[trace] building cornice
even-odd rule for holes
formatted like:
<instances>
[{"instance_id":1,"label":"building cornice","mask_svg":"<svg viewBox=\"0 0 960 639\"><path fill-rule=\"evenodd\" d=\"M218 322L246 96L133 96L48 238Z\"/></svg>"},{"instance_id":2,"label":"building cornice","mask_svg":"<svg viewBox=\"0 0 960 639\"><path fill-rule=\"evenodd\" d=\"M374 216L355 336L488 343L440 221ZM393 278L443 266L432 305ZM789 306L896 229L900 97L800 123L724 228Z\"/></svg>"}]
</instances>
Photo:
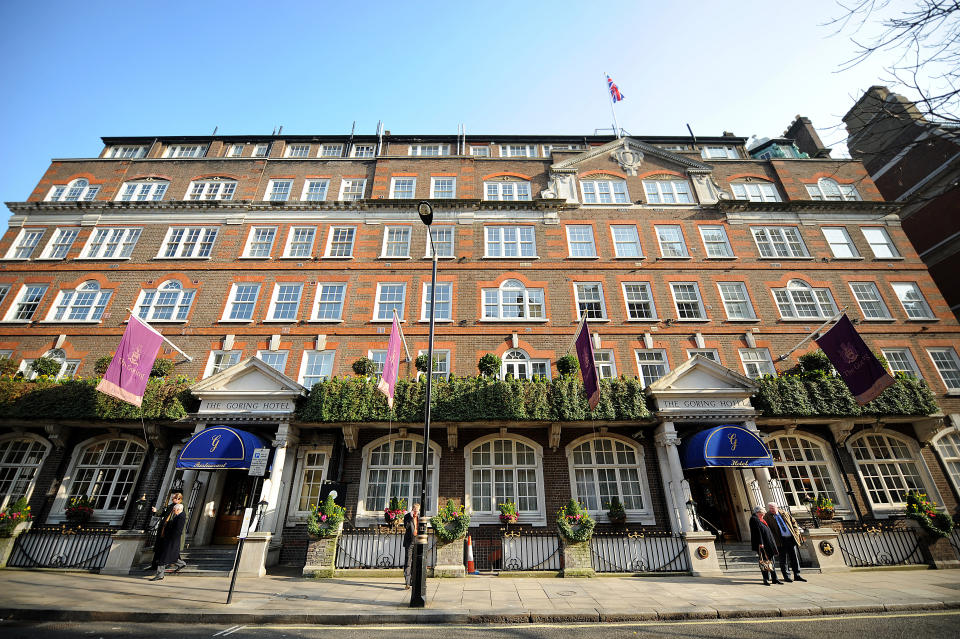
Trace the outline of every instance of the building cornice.
<instances>
[{"instance_id":1,"label":"building cornice","mask_svg":"<svg viewBox=\"0 0 960 639\"><path fill-rule=\"evenodd\" d=\"M889 215L896 215L901 210L901 204L878 201L815 201L809 200L781 202L752 202L744 200L725 199L718 202L715 206L722 212L741 212L745 213L760 212L807 213L863 213Z\"/></svg>"}]
</instances>

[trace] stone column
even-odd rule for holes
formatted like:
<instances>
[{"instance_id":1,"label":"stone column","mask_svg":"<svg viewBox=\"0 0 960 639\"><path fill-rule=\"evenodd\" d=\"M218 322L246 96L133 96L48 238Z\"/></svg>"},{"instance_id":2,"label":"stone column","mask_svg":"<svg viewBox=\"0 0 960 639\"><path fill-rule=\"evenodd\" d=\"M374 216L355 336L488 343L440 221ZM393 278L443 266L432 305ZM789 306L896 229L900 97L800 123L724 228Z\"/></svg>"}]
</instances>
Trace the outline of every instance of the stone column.
<instances>
[{"instance_id":1,"label":"stone column","mask_svg":"<svg viewBox=\"0 0 960 639\"><path fill-rule=\"evenodd\" d=\"M308 546L305 566L302 570L302 577L323 578L332 578L335 574L335 560L338 541L342 530L342 523L336 534L332 537L320 539L311 539Z\"/></svg>"},{"instance_id":2,"label":"stone column","mask_svg":"<svg viewBox=\"0 0 960 639\"><path fill-rule=\"evenodd\" d=\"M674 504L679 517L681 531L685 533L694 529L686 504L687 496L684 487L683 473L678 450L681 441L677 436L672 422L665 422L656 428L655 441L657 445L665 448L670 474L670 479L672 483Z\"/></svg>"},{"instance_id":3,"label":"stone column","mask_svg":"<svg viewBox=\"0 0 960 639\"><path fill-rule=\"evenodd\" d=\"M668 511L667 515L672 533L680 533L680 523L678 519L679 510L676 507L673 490L671 473L667 456L666 446L655 439L656 444L655 448L664 494L666 507Z\"/></svg>"},{"instance_id":4,"label":"stone column","mask_svg":"<svg viewBox=\"0 0 960 639\"><path fill-rule=\"evenodd\" d=\"M244 542L237 573L241 577L261 577L265 575L266 560L271 536L271 532L250 532Z\"/></svg>"},{"instance_id":5,"label":"stone column","mask_svg":"<svg viewBox=\"0 0 960 639\"><path fill-rule=\"evenodd\" d=\"M573 542L566 539L561 535L560 537L564 561L564 567L561 572L561 576L566 578L581 577L594 577L596 573L592 567L591 545L589 540L582 542Z\"/></svg>"},{"instance_id":6,"label":"stone column","mask_svg":"<svg viewBox=\"0 0 960 639\"><path fill-rule=\"evenodd\" d=\"M134 564L138 561L146 541L147 535L143 530L120 530L113 534L105 565L100 569L100 574L121 575L126 575L130 573Z\"/></svg>"},{"instance_id":7,"label":"stone column","mask_svg":"<svg viewBox=\"0 0 960 639\"><path fill-rule=\"evenodd\" d=\"M272 465L269 476L264 480L259 500L266 500L268 505L260 526L260 531L269 531L275 534L282 528L282 524L279 520L280 514L281 490L283 486L282 478L285 470L288 444L295 444L297 439L296 428L291 426L287 423L280 423L272 444L275 448Z\"/></svg>"},{"instance_id":8,"label":"stone column","mask_svg":"<svg viewBox=\"0 0 960 639\"><path fill-rule=\"evenodd\" d=\"M433 577L438 578L461 578L466 576L466 572L464 564L464 537L448 543L443 543L437 542L437 547L436 564L433 569Z\"/></svg>"},{"instance_id":9,"label":"stone column","mask_svg":"<svg viewBox=\"0 0 960 639\"><path fill-rule=\"evenodd\" d=\"M755 478L758 483L762 498L765 503L761 504L765 507L767 503L776 501L771 488L771 476L768 468L762 467L758 468L756 467L752 469ZM782 506L786 506L784 503Z\"/></svg>"},{"instance_id":10,"label":"stone column","mask_svg":"<svg viewBox=\"0 0 960 639\"><path fill-rule=\"evenodd\" d=\"M803 546L811 560L814 568L818 568L821 573L850 571L850 569L845 563L838 542L838 533L832 528L823 527L808 529L805 534L805 542Z\"/></svg>"},{"instance_id":11,"label":"stone column","mask_svg":"<svg viewBox=\"0 0 960 639\"><path fill-rule=\"evenodd\" d=\"M686 550L689 562L691 574L695 576L720 576L722 572L719 565L715 544L715 536L713 532L705 531L690 531L683 534L686 544Z\"/></svg>"}]
</instances>

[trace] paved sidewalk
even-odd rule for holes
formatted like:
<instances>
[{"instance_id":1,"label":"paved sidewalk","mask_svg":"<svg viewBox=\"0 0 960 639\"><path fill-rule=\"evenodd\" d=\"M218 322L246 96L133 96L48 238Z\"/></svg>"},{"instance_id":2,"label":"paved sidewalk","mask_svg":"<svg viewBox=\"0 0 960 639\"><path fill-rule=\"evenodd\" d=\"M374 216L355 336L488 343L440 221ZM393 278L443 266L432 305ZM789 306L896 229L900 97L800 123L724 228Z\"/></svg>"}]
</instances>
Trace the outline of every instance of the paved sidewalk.
<instances>
[{"instance_id":1,"label":"paved sidewalk","mask_svg":"<svg viewBox=\"0 0 960 639\"><path fill-rule=\"evenodd\" d=\"M280 572L260 579L239 578L231 606L224 605L229 579L220 577L188 577L171 575L161 582L150 582L145 574L123 576L0 569L0 618L43 620L264 624L269 623L356 624L423 623L498 623L653 620L786 616L960 608L960 570L884 570L836 575L805 574L809 582L762 586L759 575L706 578L678 577L596 578L590 579L473 577L429 580L427 609L409 609L409 593L397 578L341 578L315 581Z\"/></svg>"}]
</instances>

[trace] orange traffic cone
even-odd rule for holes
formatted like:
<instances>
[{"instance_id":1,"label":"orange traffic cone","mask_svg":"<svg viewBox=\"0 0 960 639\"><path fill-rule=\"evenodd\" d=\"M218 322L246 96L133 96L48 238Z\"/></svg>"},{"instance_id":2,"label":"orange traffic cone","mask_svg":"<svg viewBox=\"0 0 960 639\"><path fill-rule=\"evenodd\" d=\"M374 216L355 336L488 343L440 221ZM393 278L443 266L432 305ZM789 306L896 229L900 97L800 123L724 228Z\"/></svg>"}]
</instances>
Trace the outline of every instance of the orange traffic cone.
<instances>
[{"instance_id":1,"label":"orange traffic cone","mask_svg":"<svg viewBox=\"0 0 960 639\"><path fill-rule=\"evenodd\" d=\"M467 537L467 563L466 572L469 574L478 574L475 565L473 553L472 548L472 539L469 534Z\"/></svg>"}]
</instances>

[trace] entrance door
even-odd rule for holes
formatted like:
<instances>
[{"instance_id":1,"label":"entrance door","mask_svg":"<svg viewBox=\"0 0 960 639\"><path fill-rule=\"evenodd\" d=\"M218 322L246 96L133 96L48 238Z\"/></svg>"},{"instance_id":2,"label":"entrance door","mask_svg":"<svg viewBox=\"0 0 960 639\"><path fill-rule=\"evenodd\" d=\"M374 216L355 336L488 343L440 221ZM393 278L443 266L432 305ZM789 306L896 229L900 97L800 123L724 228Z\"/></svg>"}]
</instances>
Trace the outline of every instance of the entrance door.
<instances>
[{"instance_id":1,"label":"entrance door","mask_svg":"<svg viewBox=\"0 0 960 639\"><path fill-rule=\"evenodd\" d=\"M685 471L687 477L698 515L712 526L721 529L725 541L734 541L739 540L738 528L732 504L730 491L726 478L725 468L715 468L713 469L692 469Z\"/></svg>"},{"instance_id":2,"label":"entrance door","mask_svg":"<svg viewBox=\"0 0 960 639\"><path fill-rule=\"evenodd\" d=\"M226 475L220 501L211 541L212 544L236 544L242 527L244 509L252 506L254 502L253 490L255 478L248 475L246 470L225 470Z\"/></svg>"}]
</instances>

